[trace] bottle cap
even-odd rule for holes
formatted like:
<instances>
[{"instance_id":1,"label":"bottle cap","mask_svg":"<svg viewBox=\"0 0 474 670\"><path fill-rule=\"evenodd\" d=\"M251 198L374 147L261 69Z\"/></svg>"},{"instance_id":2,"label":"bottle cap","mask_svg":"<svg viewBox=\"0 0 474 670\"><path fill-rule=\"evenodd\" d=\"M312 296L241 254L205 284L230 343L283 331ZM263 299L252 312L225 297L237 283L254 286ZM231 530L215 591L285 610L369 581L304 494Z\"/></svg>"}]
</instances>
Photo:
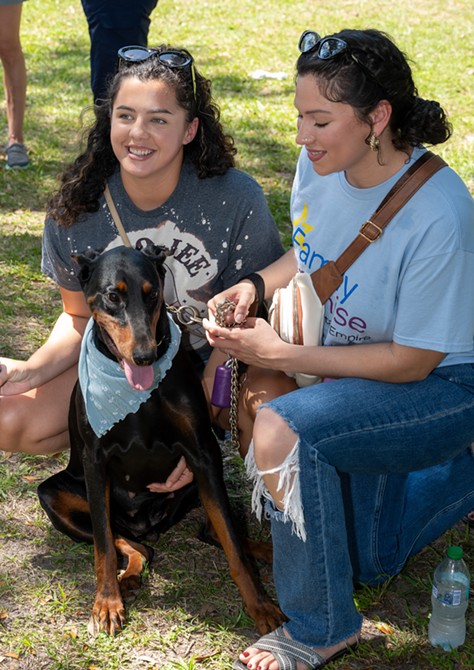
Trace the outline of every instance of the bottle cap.
<instances>
[{"instance_id":1,"label":"bottle cap","mask_svg":"<svg viewBox=\"0 0 474 670\"><path fill-rule=\"evenodd\" d=\"M457 546L450 546L447 551L447 556L451 559L458 560L462 558L463 556L463 550L461 547Z\"/></svg>"}]
</instances>

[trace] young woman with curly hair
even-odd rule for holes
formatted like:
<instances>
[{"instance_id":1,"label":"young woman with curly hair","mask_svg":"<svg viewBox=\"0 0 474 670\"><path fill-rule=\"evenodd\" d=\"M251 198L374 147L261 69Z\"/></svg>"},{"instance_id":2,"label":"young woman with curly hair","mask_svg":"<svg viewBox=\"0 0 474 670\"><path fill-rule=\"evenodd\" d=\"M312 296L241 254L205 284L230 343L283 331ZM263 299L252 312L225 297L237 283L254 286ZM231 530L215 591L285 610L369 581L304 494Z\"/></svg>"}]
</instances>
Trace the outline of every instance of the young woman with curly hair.
<instances>
[{"instance_id":1,"label":"young woman with curly hair","mask_svg":"<svg viewBox=\"0 0 474 670\"><path fill-rule=\"evenodd\" d=\"M232 138L223 132L219 110L212 98L210 82L199 73L189 52L163 45L155 49L128 46L119 51L117 72L109 87L109 99L95 108L95 121L87 135L85 149L64 172L58 192L52 197L44 228L42 270L58 284L64 308L47 342L26 361L0 358L0 449L41 454L54 452L68 447L67 415L70 393L77 376L77 364L83 332L90 314L78 282L73 255L89 249L105 249L124 244L105 199L106 186L132 245L144 237L169 249L164 296L169 306L193 308L202 316L211 296L279 257L282 251L279 235L260 187L252 178L234 167L236 150ZM183 336L209 396L214 367L225 357L218 352L208 361L211 349L198 326L186 328Z\"/></svg>"}]
</instances>

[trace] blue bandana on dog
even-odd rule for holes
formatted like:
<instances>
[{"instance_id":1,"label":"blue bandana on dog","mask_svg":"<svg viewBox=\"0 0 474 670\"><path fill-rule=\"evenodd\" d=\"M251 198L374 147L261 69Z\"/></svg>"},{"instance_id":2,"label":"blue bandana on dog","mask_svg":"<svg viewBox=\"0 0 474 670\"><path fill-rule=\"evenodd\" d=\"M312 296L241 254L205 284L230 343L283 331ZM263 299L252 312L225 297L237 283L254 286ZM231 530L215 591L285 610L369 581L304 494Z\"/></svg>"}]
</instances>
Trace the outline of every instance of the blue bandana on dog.
<instances>
[{"instance_id":1,"label":"blue bandana on dog","mask_svg":"<svg viewBox=\"0 0 474 670\"><path fill-rule=\"evenodd\" d=\"M141 404L149 398L153 390L157 388L171 366L180 344L181 338L181 331L168 313L171 338L171 342L164 356L153 364L154 376L152 385L144 391L138 391L132 388L126 378L124 371L118 362L105 356L96 348L93 340L92 329L94 322L92 318L88 322L82 342L79 363L79 381L85 404L88 420L96 435L100 437L111 429L114 424L125 418L128 414L136 412Z\"/></svg>"}]
</instances>

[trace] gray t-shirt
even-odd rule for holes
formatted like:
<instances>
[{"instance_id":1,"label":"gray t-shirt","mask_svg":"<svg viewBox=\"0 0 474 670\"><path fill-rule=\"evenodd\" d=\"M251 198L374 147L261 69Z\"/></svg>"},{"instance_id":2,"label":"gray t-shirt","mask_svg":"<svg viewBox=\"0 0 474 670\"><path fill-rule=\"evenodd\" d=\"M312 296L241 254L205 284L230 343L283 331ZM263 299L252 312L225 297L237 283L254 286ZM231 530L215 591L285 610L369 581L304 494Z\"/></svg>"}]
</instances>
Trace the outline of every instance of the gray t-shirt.
<instances>
[{"instance_id":1,"label":"gray t-shirt","mask_svg":"<svg viewBox=\"0 0 474 670\"><path fill-rule=\"evenodd\" d=\"M178 185L168 200L156 210L144 211L136 207L126 193L118 170L109 180L109 190L132 246L142 237L169 248L170 254L166 260L165 300L169 306L194 305L202 317L207 314L206 303L212 296L230 286L249 273L261 269L279 257L283 251L278 232L265 200L261 187L248 175L232 167L223 175L200 180L192 163L185 160ZM70 228L61 227L51 218L46 218L43 237L42 271L61 287L73 291L81 290L77 275L77 267L71 256L92 249L105 250L123 244L110 212L102 195L98 211L84 215ZM210 350L200 325L185 329L185 338L205 361Z\"/></svg>"}]
</instances>

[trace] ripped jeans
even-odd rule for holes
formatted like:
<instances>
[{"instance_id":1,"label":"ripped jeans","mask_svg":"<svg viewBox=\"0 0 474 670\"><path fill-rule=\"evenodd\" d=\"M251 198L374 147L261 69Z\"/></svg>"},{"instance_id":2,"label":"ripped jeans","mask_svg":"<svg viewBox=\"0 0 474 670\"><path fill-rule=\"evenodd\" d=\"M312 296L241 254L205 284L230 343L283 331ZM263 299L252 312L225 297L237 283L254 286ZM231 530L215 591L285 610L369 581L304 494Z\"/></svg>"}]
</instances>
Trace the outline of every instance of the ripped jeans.
<instances>
[{"instance_id":1,"label":"ripped jeans","mask_svg":"<svg viewBox=\"0 0 474 670\"><path fill-rule=\"evenodd\" d=\"M474 507L474 365L467 364L438 368L425 381L395 384L348 378L302 388L263 405L281 416L299 437L291 458L286 460L286 474L293 472L292 489L287 488L286 513L278 510L269 499L265 503L265 513L270 520L274 547L274 579L280 606L290 621L285 625L293 639L313 647L327 647L350 637L360 629L362 619L353 601L353 581L374 584L400 572L408 558L441 535ZM258 506L261 482L250 452L247 463L257 482L256 502Z\"/></svg>"}]
</instances>

